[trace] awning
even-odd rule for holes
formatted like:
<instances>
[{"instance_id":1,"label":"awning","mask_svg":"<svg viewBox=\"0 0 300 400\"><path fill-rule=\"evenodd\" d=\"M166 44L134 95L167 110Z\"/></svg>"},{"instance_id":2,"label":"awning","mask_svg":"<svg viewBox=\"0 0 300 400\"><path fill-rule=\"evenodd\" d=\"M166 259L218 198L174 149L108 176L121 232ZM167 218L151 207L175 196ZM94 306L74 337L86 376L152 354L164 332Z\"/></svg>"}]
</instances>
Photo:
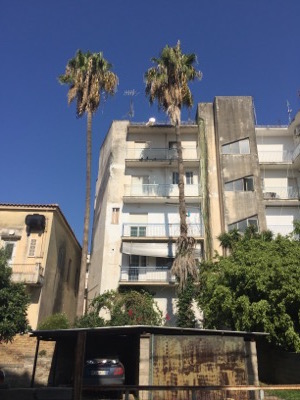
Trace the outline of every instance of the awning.
<instances>
[{"instance_id":1,"label":"awning","mask_svg":"<svg viewBox=\"0 0 300 400\"><path fill-rule=\"evenodd\" d=\"M122 249L122 253L127 254L155 257L174 258L176 253L176 243L158 243L150 242L152 243L123 242ZM195 250L195 258L201 258L201 247L198 243Z\"/></svg>"}]
</instances>

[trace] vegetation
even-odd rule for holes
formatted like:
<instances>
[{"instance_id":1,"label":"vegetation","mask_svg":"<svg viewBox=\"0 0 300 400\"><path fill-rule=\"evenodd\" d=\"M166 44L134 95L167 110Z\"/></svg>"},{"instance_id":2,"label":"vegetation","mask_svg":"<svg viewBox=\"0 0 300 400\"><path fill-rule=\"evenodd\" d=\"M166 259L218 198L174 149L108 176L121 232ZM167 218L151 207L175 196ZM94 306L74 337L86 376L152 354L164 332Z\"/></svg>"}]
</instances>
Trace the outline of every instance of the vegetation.
<instances>
[{"instance_id":1,"label":"vegetation","mask_svg":"<svg viewBox=\"0 0 300 400\"><path fill-rule=\"evenodd\" d=\"M42 321L40 323L37 328L39 330L49 330L62 329L66 329L70 328L70 324L67 317L64 313L57 313L47 317Z\"/></svg>"},{"instance_id":2,"label":"vegetation","mask_svg":"<svg viewBox=\"0 0 300 400\"><path fill-rule=\"evenodd\" d=\"M96 297L91 303L88 315L96 315L103 314L106 316L105 325L110 326L139 325L162 325L162 314L152 296L148 292L142 291L141 292L135 291L131 291L119 292L111 290L104 293Z\"/></svg>"},{"instance_id":3,"label":"vegetation","mask_svg":"<svg viewBox=\"0 0 300 400\"><path fill-rule=\"evenodd\" d=\"M91 157L92 135L92 116L97 110L102 96L106 97L115 93L118 82L118 78L111 70L111 64L104 58L102 53L82 53L79 49L74 58L70 59L67 64L65 74L59 76L59 83L69 85L68 100L69 104L76 99L77 105L76 111L77 117L82 117L85 113L87 116L86 146L86 185L85 206L84 227L79 287L77 305L77 316L82 315L83 310L85 278L87 262L90 216L91 190Z\"/></svg>"},{"instance_id":4,"label":"vegetation","mask_svg":"<svg viewBox=\"0 0 300 400\"><path fill-rule=\"evenodd\" d=\"M193 303L195 295L195 287L193 279L189 276L185 286L182 290L178 295L177 301L177 310L178 308L177 317L177 326L187 328L195 328L196 322L195 315L193 309Z\"/></svg>"},{"instance_id":5,"label":"vegetation","mask_svg":"<svg viewBox=\"0 0 300 400\"><path fill-rule=\"evenodd\" d=\"M175 128L178 160L178 175L180 227L180 235L177 241L177 251L172 268L172 272L177 278L179 282L179 290L183 289L189 276L196 278L197 274L197 270L194 255L195 239L188 236L188 229L186 221L186 209L184 189L184 172L180 132L181 116L181 110L183 106L190 107L193 105L193 98L188 83L197 79L201 79L202 73L196 70L194 66L197 60L195 54L183 54L181 48L179 40L177 45L173 47L165 46L161 52L158 58L152 58L152 61L156 66L149 68L145 74L146 88L146 94L149 98L150 105L156 100L159 108L166 112Z\"/></svg>"},{"instance_id":6,"label":"vegetation","mask_svg":"<svg viewBox=\"0 0 300 400\"><path fill-rule=\"evenodd\" d=\"M29 304L29 298L25 291L24 285L11 282L12 269L8 266L7 255L4 249L0 249L0 342L10 342L16 334L27 330L28 322L26 317L28 304Z\"/></svg>"},{"instance_id":7,"label":"vegetation","mask_svg":"<svg viewBox=\"0 0 300 400\"><path fill-rule=\"evenodd\" d=\"M227 234L227 238L223 234L221 243L232 251L228 257L217 256L214 261L201 264L200 269L200 285L201 289L197 297L197 301L204 314L204 328L269 332L269 341L274 345L287 351L300 352L300 282L299 278L300 270L300 250L299 241L278 235L274 240L270 232L256 233L252 227L246 231L245 236L238 235L235 231Z\"/></svg>"}]
</instances>

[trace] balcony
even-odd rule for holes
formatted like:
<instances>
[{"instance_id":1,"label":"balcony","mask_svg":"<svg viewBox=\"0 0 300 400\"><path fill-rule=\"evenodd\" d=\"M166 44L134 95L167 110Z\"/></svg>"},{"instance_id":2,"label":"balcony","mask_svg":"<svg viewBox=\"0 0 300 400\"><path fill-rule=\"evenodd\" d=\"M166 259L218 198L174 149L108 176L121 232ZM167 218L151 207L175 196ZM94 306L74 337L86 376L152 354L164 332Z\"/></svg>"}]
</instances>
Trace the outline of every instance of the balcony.
<instances>
[{"instance_id":1,"label":"balcony","mask_svg":"<svg viewBox=\"0 0 300 400\"><path fill-rule=\"evenodd\" d=\"M131 284L140 284L138 283L155 285L168 284L175 284L175 277L172 275L169 267L139 267L125 266L121 266L120 283Z\"/></svg>"},{"instance_id":2,"label":"balcony","mask_svg":"<svg viewBox=\"0 0 300 400\"><path fill-rule=\"evenodd\" d=\"M160 238L179 237L180 233L180 223L168 224L151 224L143 223L139 224L135 223L124 223L123 228L122 237L139 238ZM197 238L202 238L204 234L203 224L188 224L188 235Z\"/></svg>"},{"instance_id":3,"label":"balcony","mask_svg":"<svg viewBox=\"0 0 300 400\"><path fill-rule=\"evenodd\" d=\"M43 284L44 278L44 269L39 262L34 264L12 264L10 265L12 269L12 281L16 283L23 283L29 285L35 285L40 286Z\"/></svg>"},{"instance_id":4,"label":"balcony","mask_svg":"<svg viewBox=\"0 0 300 400\"><path fill-rule=\"evenodd\" d=\"M125 185L124 189L124 201L129 202L147 202L151 201L160 202L165 202L166 199L175 198L178 200L179 192L177 184L141 184L137 185ZM191 184L189 185L185 184L185 198L187 203L190 200L194 201L198 201L201 194L201 190L200 185L196 184Z\"/></svg>"},{"instance_id":5,"label":"balcony","mask_svg":"<svg viewBox=\"0 0 300 400\"><path fill-rule=\"evenodd\" d=\"M296 186L291 186L287 187L267 187L263 188L263 193L264 199L269 200L298 200L299 198L299 188Z\"/></svg>"},{"instance_id":6,"label":"balcony","mask_svg":"<svg viewBox=\"0 0 300 400\"><path fill-rule=\"evenodd\" d=\"M292 163L293 159L293 152L291 151L283 150L281 151L258 151L259 164L260 163L284 163L284 164L288 163Z\"/></svg>"},{"instance_id":7,"label":"balcony","mask_svg":"<svg viewBox=\"0 0 300 400\"><path fill-rule=\"evenodd\" d=\"M176 148L128 148L126 154L126 164L129 166L160 166L172 164L173 162L177 162L178 156ZM183 161L186 166L197 166L199 162L199 156L197 153L197 148L193 147L185 147L182 149L183 157Z\"/></svg>"}]
</instances>

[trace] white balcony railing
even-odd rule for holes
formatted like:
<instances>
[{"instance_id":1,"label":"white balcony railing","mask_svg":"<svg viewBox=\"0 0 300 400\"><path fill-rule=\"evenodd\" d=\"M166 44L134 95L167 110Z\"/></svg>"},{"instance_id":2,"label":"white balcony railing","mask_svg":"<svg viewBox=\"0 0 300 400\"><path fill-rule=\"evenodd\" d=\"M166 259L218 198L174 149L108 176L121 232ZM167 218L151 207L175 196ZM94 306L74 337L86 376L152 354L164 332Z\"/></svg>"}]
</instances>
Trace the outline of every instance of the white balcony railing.
<instances>
[{"instance_id":1,"label":"white balcony railing","mask_svg":"<svg viewBox=\"0 0 300 400\"><path fill-rule=\"evenodd\" d=\"M125 185L125 190L124 192L125 196L132 197L178 197L179 193L177 184L140 184L138 185ZM185 197L197 197L201 195L200 185L196 184L187 185L186 183L185 188Z\"/></svg>"},{"instance_id":2,"label":"white balcony railing","mask_svg":"<svg viewBox=\"0 0 300 400\"><path fill-rule=\"evenodd\" d=\"M168 224L146 224L130 223L123 223L123 237L178 237L180 234L180 223ZM204 231L202 224L188 224L188 235L194 237L203 237Z\"/></svg>"},{"instance_id":3,"label":"white balcony railing","mask_svg":"<svg viewBox=\"0 0 300 400\"><path fill-rule=\"evenodd\" d=\"M16 283L20 283L37 285L41 285L43 284L44 274L44 269L39 262L34 264L11 264L10 266L12 269L12 281Z\"/></svg>"},{"instance_id":4,"label":"white balcony railing","mask_svg":"<svg viewBox=\"0 0 300 400\"><path fill-rule=\"evenodd\" d=\"M292 157L294 162L296 159L300 154L300 143L299 143L293 153L293 156Z\"/></svg>"},{"instance_id":5,"label":"white balcony railing","mask_svg":"<svg viewBox=\"0 0 300 400\"><path fill-rule=\"evenodd\" d=\"M120 282L151 282L156 283L154 282L169 283L167 282L175 283L175 277L171 273L169 267L139 267L125 266L121 266Z\"/></svg>"},{"instance_id":6,"label":"white balcony railing","mask_svg":"<svg viewBox=\"0 0 300 400\"><path fill-rule=\"evenodd\" d=\"M268 186L263 188L263 194L265 199L299 199L299 189L297 186L281 187L270 187Z\"/></svg>"},{"instance_id":7,"label":"white balcony railing","mask_svg":"<svg viewBox=\"0 0 300 400\"><path fill-rule=\"evenodd\" d=\"M168 149L170 148L128 148L126 152L126 159L131 160L150 161L163 160L161 161L168 160L172 160L177 159L177 148ZM189 148L185 146L182 150L183 160L195 160L199 159L196 148L194 147Z\"/></svg>"},{"instance_id":8,"label":"white balcony railing","mask_svg":"<svg viewBox=\"0 0 300 400\"><path fill-rule=\"evenodd\" d=\"M272 231L274 234L275 235L279 234L283 236L285 236L292 233L294 229L293 225L273 225L267 224L267 229Z\"/></svg>"},{"instance_id":9,"label":"white balcony railing","mask_svg":"<svg viewBox=\"0 0 300 400\"><path fill-rule=\"evenodd\" d=\"M261 163L281 163L292 162L293 158L293 152L291 151L284 150L282 151L258 151L258 156L260 164Z\"/></svg>"}]
</instances>

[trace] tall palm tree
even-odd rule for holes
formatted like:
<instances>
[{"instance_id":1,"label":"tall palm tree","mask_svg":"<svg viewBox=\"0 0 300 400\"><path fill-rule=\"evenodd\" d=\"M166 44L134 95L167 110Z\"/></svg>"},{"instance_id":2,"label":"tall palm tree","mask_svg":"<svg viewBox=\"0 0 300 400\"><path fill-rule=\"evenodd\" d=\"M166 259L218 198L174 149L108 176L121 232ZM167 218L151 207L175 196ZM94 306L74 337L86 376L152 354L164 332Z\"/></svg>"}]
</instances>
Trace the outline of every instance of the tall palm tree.
<instances>
[{"instance_id":1,"label":"tall palm tree","mask_svg":"<svg viewBox=\"0 0 300 400\"><path fill-rule=\"evenodd\" d=\"M60 83L69 85L68 96L68 105L76 99L76 111L77 117L82 117L85 113L87 116L86 144L86 184L85 205L84 226L82 250L77 305L77 315L80 316L83 312L85 281L87 263L90 217L91 187L91 158L92 136L92 116L97 110L101 100L101 96L105 98L115 93L118 82L118 76L111 71L112 65L104 58L102 53L92 53L88 52L84 53L79 49L73 58L68 61L64 75L60 75L58 79Z\"/></svg>"},{"instance_id":2,"label":"tall palm tree","mask_svg":"<svg viewBox=\"0 0 300 400\"><path fill-rule=\"evenodd\" d=\"M146 90L146 94L149 98L150 104L157 100L159 108L166 112L175 128L178 157L178 171L179 179L178 183L179 195L180 235L177 241L177 249L175 258L172 267L172 273L178 278L180 291L184 287L188 276L196 277L196 267L194 255L195 239L188 236L188 230L186 220L186 208L184 190L184 171L182 155L182 149L180 133L181 115L181 110L183 106L190 107L193 105L193 98L188 83L197 79L201 79L202 73L195 69L194 65L197 61L196 54L183 54L181 48L179 40L175 47L165 46L161 52L158 58L152 58L152 62L156 65L148 69L145 74Z\"/></svg>"}]
</instances>

